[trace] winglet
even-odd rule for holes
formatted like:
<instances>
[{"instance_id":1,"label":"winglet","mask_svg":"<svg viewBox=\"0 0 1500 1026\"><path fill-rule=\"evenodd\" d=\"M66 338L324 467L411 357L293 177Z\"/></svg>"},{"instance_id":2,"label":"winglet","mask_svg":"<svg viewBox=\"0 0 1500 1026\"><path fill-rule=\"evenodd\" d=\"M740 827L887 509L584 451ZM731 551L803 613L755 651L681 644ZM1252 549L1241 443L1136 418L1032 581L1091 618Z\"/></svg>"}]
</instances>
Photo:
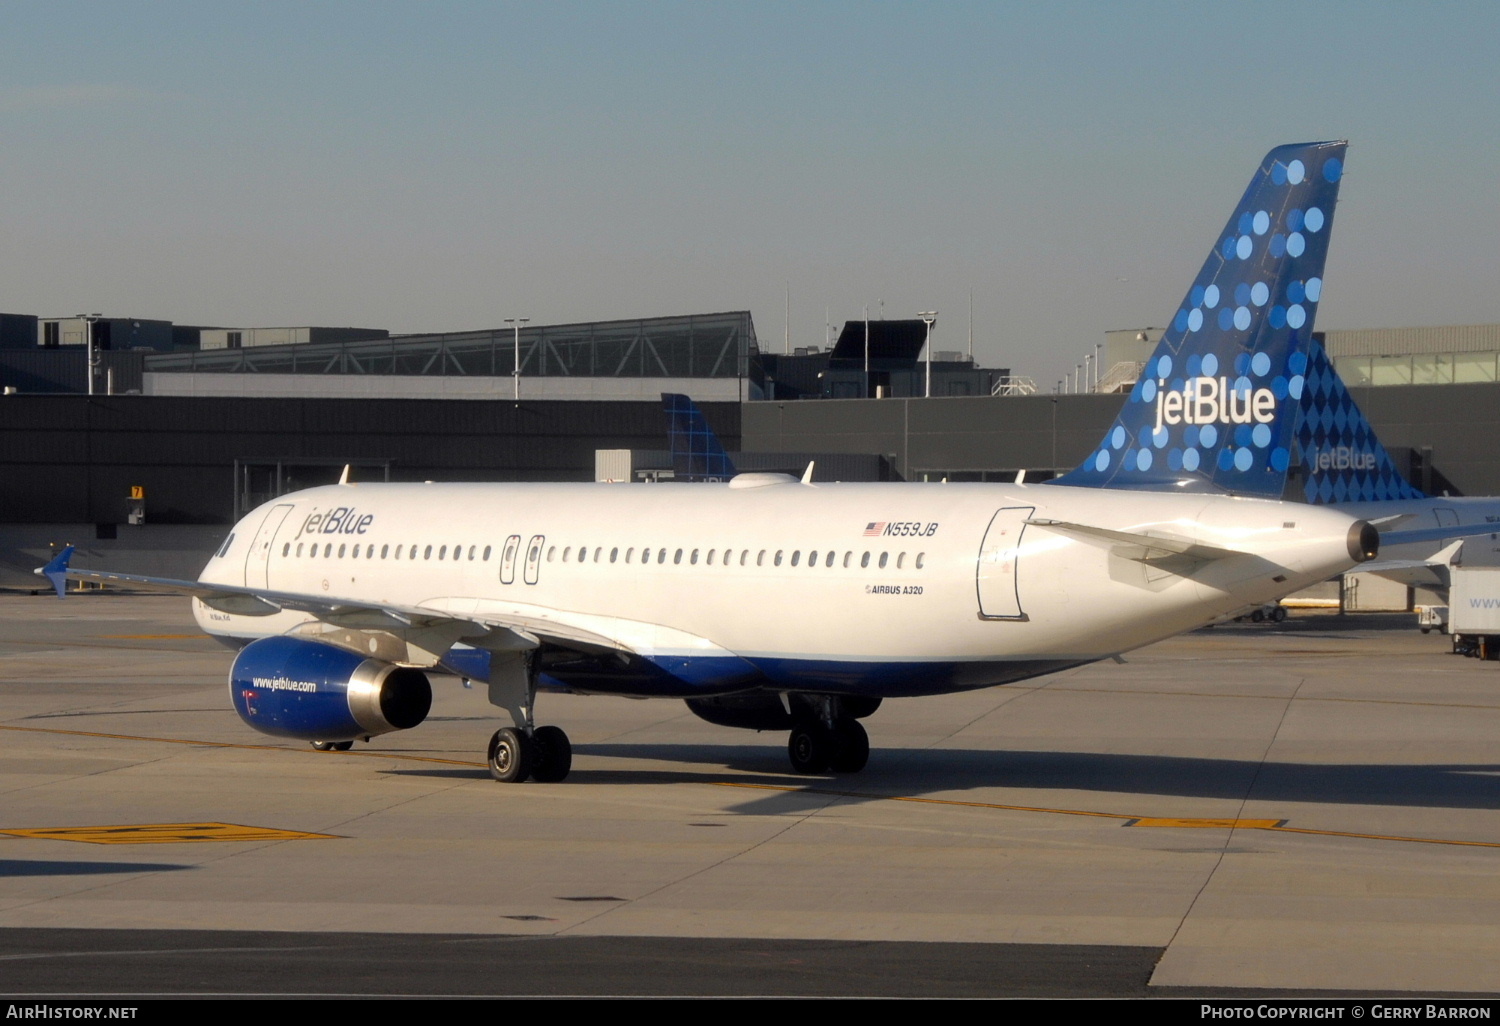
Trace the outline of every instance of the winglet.
<instances>
[{"instance_id":1,"label":"winglet","mask_svg":"<svg viewBox=\"0 0 1500 1026\"><path fill-rule=\"evenodd\" d=\"M348 485L351 472L351 465L346 464L343 469L338 482L339 485Z\"/></svg>"},{"instance_id":2,"label":"winglet","mask_svg":"<svg viewBox=\"0 0 1500 1026\"><path fill-rule=\"evenodd\" d=\"M815 461L809 461L809 462L801 478L801 484L812 484L815 465Z\"/></svg>"},{"instance_id":3,"label":"winglet","mask_svg":"<svg viewBox=\"0 0 1500 1026\"><path fill-rule=\"evenodd\" d=\"M59 598L64 598L68 566L75 549L75 545L69 544L45 565L34 570L35 574L43 576L49 579L53 585Z\"/></svg>"}]
</instances>

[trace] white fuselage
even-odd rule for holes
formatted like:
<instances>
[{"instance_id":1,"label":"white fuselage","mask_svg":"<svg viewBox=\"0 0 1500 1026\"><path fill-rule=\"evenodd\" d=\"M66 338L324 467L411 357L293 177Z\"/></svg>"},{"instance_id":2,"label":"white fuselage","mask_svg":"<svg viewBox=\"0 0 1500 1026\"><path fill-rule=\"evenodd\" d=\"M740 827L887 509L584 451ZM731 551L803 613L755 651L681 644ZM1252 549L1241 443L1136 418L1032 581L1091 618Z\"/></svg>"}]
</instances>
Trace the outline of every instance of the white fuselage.
<instances>
[{"instance_id":1,"label":"white fuselage","mask_svg":"<svg viewBox=\"0 0 1500 1026\"><path fill-rule=\"evenodd\" d=\"M1427 498L1338 504L1329 507L1358 518L1372 521L1397 516L1410 517L1394 526L1397 531L1494 524L1496 533L1465 537L1464 562L1491 565L1500 564L1500 497L1431 497ZM1437 540L1382 546L1380 559L1425 559L1435 554L1447 544L1447 540Z\"/></svg>"},{"instance_id":2,"label":"white fuselage","mask_svg":"<svg viewBox=\"0 0 1500 1026\"><path fill-rule=\"evenodd\" d=\"M768 688L915 694L984 686L1117 654L1204 624L1250 603L1268 601L1354 566L1347 541L1354 519L1334 509L1214 495L1181 495L1039 485L953 484L809 485L748 475L731 485L447 484L366 484L323 487L275 499L246 516L200 576L202 581L494 623L545 622L656 661L714 659L750 661ZM262 617L220 612L194 600L195 616L210 634L243 639L283 633L311 618L289 610ZM1245 552L1225 558L1194 558L1026 520L1052 520ZM890 666L910 666L906 681L892 681Z\"/></svg>"}]
</instances>

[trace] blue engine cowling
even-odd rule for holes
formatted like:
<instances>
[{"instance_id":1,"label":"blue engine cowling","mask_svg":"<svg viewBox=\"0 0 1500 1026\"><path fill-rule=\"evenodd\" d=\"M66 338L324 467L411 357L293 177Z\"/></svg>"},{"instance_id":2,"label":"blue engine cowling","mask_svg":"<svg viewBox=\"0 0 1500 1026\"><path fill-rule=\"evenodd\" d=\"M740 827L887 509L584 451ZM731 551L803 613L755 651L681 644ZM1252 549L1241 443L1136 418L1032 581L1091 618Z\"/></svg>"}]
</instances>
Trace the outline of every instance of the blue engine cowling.
<instances>
[{"instance_id":1,"label":"blue engine cowling","mask_svg":"<svg viewBox=\"0 0 1500 1026\"><path fill-rule=\"evenodd\" d=\"M296 637L280 636L256 640L241 650L231 668L229 683L233 705L243 721L262 733L311 741L346 741L416 727L429 713L433 692L423 671L401 667L332 645Z\"/></svg>"}]
</instances>

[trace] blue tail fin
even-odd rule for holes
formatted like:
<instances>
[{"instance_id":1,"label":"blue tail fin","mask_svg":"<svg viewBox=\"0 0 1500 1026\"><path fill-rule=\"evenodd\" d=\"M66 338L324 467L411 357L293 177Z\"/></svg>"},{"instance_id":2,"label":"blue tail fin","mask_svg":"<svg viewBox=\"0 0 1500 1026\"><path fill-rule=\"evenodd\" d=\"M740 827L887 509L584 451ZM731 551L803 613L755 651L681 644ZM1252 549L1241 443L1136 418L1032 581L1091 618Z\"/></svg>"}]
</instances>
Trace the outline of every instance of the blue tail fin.
<instances>
[{"instance_id":1,"label":"blue tail fin","mask_svg":"<svg viewBox=\"0 0 1500 1026\"><path fill-rule=\"evenodd\" d=\"M1303 392L1306 353L1321 292L1324 266L1347 143L1341 141L1280 146L1265 157L1108 434L1081 466L1053 481L1057 484L1136 489L1213 490L1281 498L1290 461L1296 404Z\"/></svg>"},{"instance_id":2,"label":"blue tail fin","mask_svg":"<svg viewBox=\"0 0 1500 1026\"><path fill-rule=\"evenodd\" d=\"M64 598L68 567L71 559L76 547L69 544L46 564L33 572L37 574L46 577L53 585L59 598Z\"/></svg>"},{"instance_id":3,"label":"blue tail fin","mask_svg":"<svg viewBox=\"0 0 1500 1026\"><path fill-rule=\"evenodd\" d=\"M1315 504L1413 499L1425 498L1423 493L1409 484L1397 469L1316 340L1306 342L1305 368L1294 359L1293 369L1304 376L1295 438L1305 473L1298 497Z\"/></svg>"},{"instance_id":4,"label":"blue tail fin","mask_svg":"<svg viewBox=\"0 0 1500 1026\"><path fill-rule=\"evenodd\" d=\"M669 435L675 480L698 481L726 481L736 474L737 470L699 409L688 395L663 393L662 401L670 422Z\"/></svg>"}]
</instances>

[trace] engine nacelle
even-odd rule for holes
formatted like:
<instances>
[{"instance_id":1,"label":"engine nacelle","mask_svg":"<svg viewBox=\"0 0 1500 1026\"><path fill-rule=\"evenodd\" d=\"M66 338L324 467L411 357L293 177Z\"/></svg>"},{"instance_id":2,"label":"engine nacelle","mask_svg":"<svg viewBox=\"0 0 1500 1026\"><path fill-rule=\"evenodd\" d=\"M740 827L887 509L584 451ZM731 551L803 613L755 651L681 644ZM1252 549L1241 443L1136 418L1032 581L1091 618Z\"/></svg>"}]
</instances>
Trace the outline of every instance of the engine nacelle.
<instances>
[{"instance_id":1,"label":"engine nacelle","mask_svg":"<svg viewBox=\"0 0 1500 1026\"><path fill-rule=\"evenodd\" d=\"M421 670L398 666L322 642L286 636L257 639L240 651L232 666L229 679L232 702L241 719L258 731L271 735L311 741L347 741L415 727L425 719L431 707L432 691L426 675Z\"/></svg>"}]
</instances>

